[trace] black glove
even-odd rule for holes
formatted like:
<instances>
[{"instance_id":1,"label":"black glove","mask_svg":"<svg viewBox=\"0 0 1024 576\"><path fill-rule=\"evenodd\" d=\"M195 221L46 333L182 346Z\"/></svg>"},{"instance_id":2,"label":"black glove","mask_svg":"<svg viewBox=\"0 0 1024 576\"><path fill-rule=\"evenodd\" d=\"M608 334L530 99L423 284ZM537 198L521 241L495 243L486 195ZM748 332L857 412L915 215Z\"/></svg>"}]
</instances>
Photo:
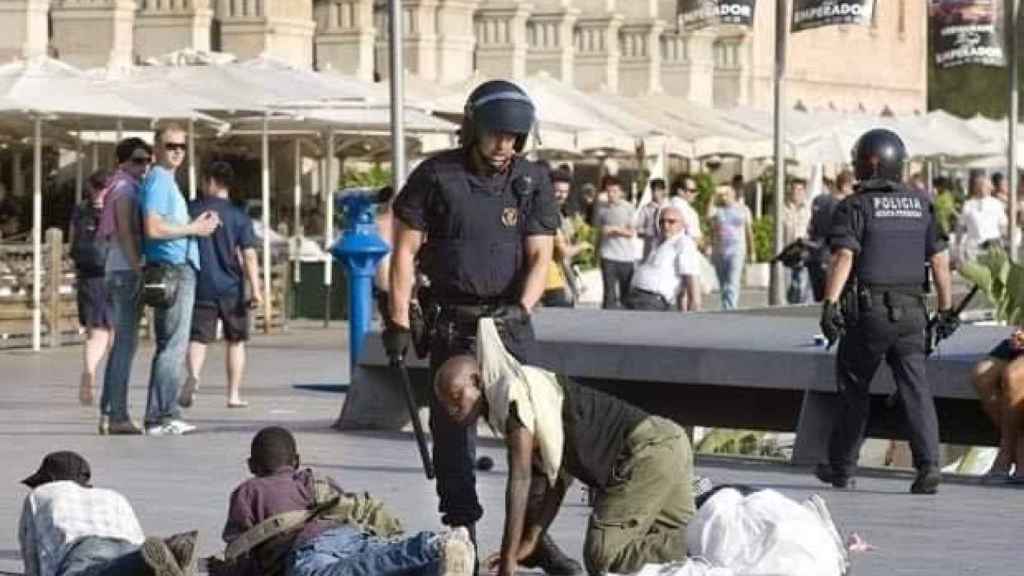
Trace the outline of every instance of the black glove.
<instances>
[{"instance_id":1,"label":"black glove","mask_svg":"<svg viewBox=\"0 0 1024 576\"><path fill-rule=\"evenodd\" d=\"M505 305L497 306L488 316L494 319L497 324L510 322L517 323L525 322L529 317L529 312L520 304Z\"/></svg>"},{"instance_id":2,"label":"black glove","mask_svg":"<svg viewBox=\"0 0 1024 576\"><path fill-rule=\"evenodd\" d=\"M389 358L393 361L402 361L411 341L411 332L409 328L402 326L387 320L382 336L383 346Z\"/></svg>"},{"instance_id":3,"label":"black glove","mask_svg":"<svg viewBox=\"0 0 1024 576\"><path fill-rule=\"evenodd\" d=\"M944 311L939 311L936 316L934 329L937 340L943 340L949 338L959 328L960 322L958 315L952 310L946 310Z\"/></svg>"},{"instance_id":4,"label":"black glove","mask_svg":"<svg viewBox=\"0 0 1024 576\"><path fill-rule=\"evenodd\" d=\"M845 332L845 321L836 303L828 300L827 299L824 303L820 320L820 328L828 343L827 349L830 349L833 345Z\"/></svg>"}]
</instances>

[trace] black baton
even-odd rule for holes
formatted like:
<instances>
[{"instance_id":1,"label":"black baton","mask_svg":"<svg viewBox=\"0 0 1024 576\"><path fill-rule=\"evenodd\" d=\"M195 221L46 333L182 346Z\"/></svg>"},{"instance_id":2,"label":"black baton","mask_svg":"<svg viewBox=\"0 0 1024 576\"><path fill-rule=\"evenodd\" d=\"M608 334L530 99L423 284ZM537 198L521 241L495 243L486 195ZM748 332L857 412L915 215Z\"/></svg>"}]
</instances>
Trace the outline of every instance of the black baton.
<instances>
[{"instance_id":1,"label":"black baton","mask_svg":"<svg viewBox=\"0 0 1024 576\"><path fill-rule=\"evenodd\" d=\"M413 428L421 459L424 472L428 480L434 479L435 474L426 440L419 417L411 383L407 369L402 360L398 358L392 358L390 362L392 367L397 369L400 374L404 390L404 394L408 411L412 421Z\"/></svg>"}]
</instances>

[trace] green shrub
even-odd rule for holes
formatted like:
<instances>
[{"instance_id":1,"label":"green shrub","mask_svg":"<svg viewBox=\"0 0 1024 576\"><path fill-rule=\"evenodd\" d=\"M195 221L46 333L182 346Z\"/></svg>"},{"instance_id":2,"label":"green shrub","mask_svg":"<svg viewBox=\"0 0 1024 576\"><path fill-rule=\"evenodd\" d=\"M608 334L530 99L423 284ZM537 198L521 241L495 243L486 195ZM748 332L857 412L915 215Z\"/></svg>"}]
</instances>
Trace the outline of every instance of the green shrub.
<instances>
[{"instance_id":1,"label":"green shrub","mask_svg":"<svg viewBox=\"0 0 1024 576\"><path fill-rule=\"evenodd\" d=\"M358 171L348 170L343 174L340 186L342 188L362 187L379 188L392 184L392 171L383 168L379 165L374 165L368 170Z\"/></svg>"},{"instance_id":2,"label":"green shrub","mask_svg":"<svg viewBox=\"0 0 1024 576\"><path fill-rule=\"evenodd\" d=\"M941 191L935 196L934 206L936 218L942 231L947 234L951 232L955 223L958 207L958 203L954 195L948 191Z\"/></svg>"},{"instance_id":3,"label":"green shrub","mask_svg":"<svg viewBox=\"0 0 1024 576\"><path fill-rule=\"evenodd\" d=\"M575 242L589 242L591 247L577 254L573 259L573 264L578 265L582 271L597 268L599 264L595 247L598 245L598 230L594 227L586 223L582 217L578 214L573 217L573 223L575 231Z\"/></svg>"},{"instance_id":4,"label":"green shrub","mask_svg":"<svg viewBox=\"0 0 1024 576\"><path fill-rule=\"evenodd\" d=\"M753 225L754 259L757 262L770 262L774 255L774 216L764 216L754 221Z\"/></svg>"}]
</instances>

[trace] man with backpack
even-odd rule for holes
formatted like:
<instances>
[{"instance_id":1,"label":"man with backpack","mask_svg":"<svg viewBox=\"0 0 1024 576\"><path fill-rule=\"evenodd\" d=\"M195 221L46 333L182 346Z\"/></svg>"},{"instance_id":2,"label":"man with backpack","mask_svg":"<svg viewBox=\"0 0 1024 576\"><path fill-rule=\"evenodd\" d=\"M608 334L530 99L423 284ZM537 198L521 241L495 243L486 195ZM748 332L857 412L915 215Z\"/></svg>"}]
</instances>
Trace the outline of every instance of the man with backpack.
<instances>
[{"instance_id":1,"label":"man with backpack","mask_svg":"<svg viewBox=\"0 0 1024 576\"><path fill-rule=\"evenodd\" d=\"M105 283L105 268L107 253L107 241L99 236L100 221L104 202L108 192L111 175L108 170L97 170L87 179L88 197L74 208L70 223L71 257L75 264L77 306L79 323L86 331L86 339L83 349L83 371L81 375L79 389L79 402L84 405L92 404L98 364L106 353L111 338L111 311Z\"/></svg>"},{"instance_id":2,"label":"man with backpack","mask_svg":"<svg viewBox=\"0 0 1024 576\"><path fill-rule=\"evenodd\" d=\"M152 160L152 148L139 137L123 139L114 149L119 165L111 180L101 216L98 236L108 244L104 270L111 308L111 318L114 331L113 344L106 367L100 404L101 416L99 427L99 434L141 434L141 429L130 419L128 411L128 385L132 363L136 351L140 316L139 298L142 264L142 230L139 215L139 185Z\"/></svg>"}]
</instances>

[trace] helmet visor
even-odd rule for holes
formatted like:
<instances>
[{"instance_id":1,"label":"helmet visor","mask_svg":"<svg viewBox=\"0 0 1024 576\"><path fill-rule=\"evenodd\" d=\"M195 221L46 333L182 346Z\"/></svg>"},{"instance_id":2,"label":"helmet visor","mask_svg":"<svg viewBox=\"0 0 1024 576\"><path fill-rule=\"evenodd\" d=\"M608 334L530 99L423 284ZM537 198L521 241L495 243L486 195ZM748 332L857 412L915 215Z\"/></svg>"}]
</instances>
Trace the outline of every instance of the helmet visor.
<instances>
[{"instance_id":1,"label":"helmet visor","mask_svg":"<svg viewBox=\"0 0 1024 576\"><path fill-rule=\"evenodd\" d=\"M473 112L473 122L478 133L493 133L498 132L525 135L529 133L534 123L534 107L528 99L516 99L496 98L477 105Z\"/></svg>"}]
</instances>

